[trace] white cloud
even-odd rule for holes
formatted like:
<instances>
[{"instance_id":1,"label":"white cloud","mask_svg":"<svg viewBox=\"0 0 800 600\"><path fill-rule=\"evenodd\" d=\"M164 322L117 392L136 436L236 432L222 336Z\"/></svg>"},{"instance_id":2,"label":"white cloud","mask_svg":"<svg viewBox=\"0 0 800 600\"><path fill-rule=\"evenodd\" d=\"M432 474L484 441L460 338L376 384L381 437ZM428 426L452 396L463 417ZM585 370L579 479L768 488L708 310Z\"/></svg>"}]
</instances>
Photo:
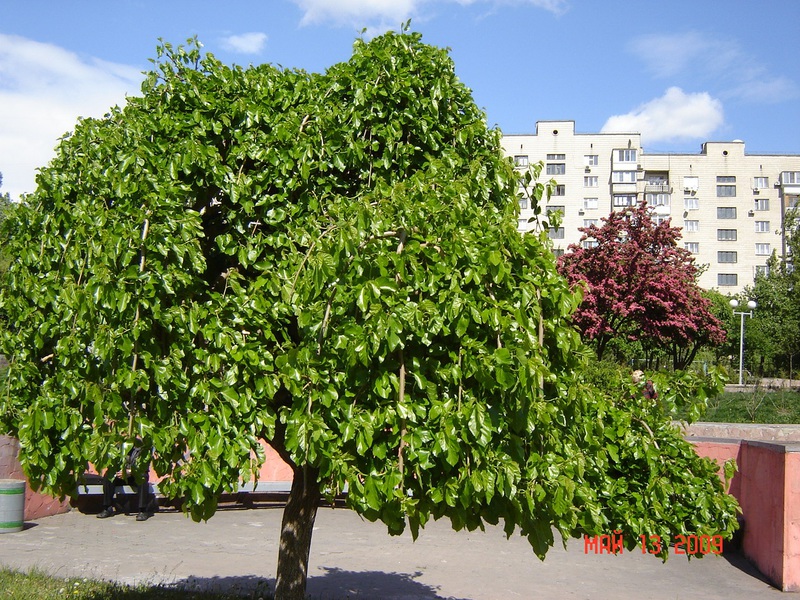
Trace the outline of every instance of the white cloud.
<instances>
[{"instance_id":1,"label":"white cloud","mask_svg":"<svg viewBox=\"0 0 800 600\"><path fill-rule=\"evenodd\" d=\"M15 198L21 194L34 191L35 170L45 165L54 155L54 149L62 135L73 129L79 117L102 117L112 106L124 104L126 94L138 93L143 76L138 68L89 58L85 59L58 47L16 36L0 34L0 139L0 170L3 174L3 186L0 193L8 193Z\"/></svg>"},{"instance_id":2,"label":"white cloud","mask_svg":"<svg viewBox=\"0 0 800 600\"><path fill-rule=\"evenodd\" d=\"M230 51L245 54L257 54L263 50L268 38L266 34L261 32L251 32L242 34L232 35L227 37L222 40L222 45Z\"/></svg>"},{"instance_id":3,"label":"white cloud","mask_svg":"<svg viewBox=\"0 0 800 600\"><path fill-rule=\"evenodd\" d=\"M569 0L292 0L304 12L301 25L324 23L336 25L350 25L358 27L371 26L381 29L397 28L409 18L424 18L423 8L437 4L450 4L454 2L462 5L485 4L494 6L503 5L529 5L558 14L565 12L569 4Z\"/></svg>"},{"instance_id":4,"label":"white cloud","mask_svg":"<svg viewBox=\"0 0 800 600\"><path fill-rule=\"evenodd\" d=\"M686 141L698 139L708 139L712 133L723 125L724 119L722 103L707 93L686 93L678 87L672 87L667 90L664 95L641 105L629 113L610 117L600 131L604 133L619 132L638 132L642 134L643 143Z\"/></svg>"},{"instance_id":5,"label":"white cloud","mask_svg":"<svg viewBox=\"0 0 800 600\"><path fill-rule=\"evenodd\" d=\"M800 84L785 77L773 75L765 64L742 48L735 40L715 38L703 33L691 31L674 34L656 34L640 36L629 45L633 53L643 61L648 69L655 77L666 79L701 80L718 89L718 96L760 103L772 103L800 97Z\"/></svg>"}]
</instances>

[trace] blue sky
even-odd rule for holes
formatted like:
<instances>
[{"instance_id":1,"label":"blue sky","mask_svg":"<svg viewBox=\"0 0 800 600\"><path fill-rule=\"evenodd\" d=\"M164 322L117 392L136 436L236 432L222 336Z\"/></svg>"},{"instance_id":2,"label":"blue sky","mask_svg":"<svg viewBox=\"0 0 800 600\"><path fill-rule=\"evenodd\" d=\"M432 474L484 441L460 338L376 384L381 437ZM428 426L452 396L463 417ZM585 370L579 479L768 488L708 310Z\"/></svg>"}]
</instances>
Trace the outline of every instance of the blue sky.
<instances>
[{"instance_id":1,"label":"blue sky","mask_svg":"<svg viewBox=\"0 0 800 600\"><path fill-rule=\"evenodd\" d=\"M0 12L0 170L5 178L1 191L13 196L33 191L35 170L48 162L59 137L74 127L77 117L102 116L110 106L124 103L125 96L138 93L143 71L148 70L160 37L176 46L197 35L206 50L225 62L243 65L269 63L318 72L350 56L353 41L365 27L371 35L398 26L408 19L427 43L450 48L458 76L471 88L488 121L508 133L532 133L538 120L574 119L577 132L640 131L646 152L698 152L703 141L745 140L747 153L800 153L800 62L797 57L799 0L421 0L231 0L226 3L207 0L69 0L4 0Z\"/></svg>"}]
</instances>

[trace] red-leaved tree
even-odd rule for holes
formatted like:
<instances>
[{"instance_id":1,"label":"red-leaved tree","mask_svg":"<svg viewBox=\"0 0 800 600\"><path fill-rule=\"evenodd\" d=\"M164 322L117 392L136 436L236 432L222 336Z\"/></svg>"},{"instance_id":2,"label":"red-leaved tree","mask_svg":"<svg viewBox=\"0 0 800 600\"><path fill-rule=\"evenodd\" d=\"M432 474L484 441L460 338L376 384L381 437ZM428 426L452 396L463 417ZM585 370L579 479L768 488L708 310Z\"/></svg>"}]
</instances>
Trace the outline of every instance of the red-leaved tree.
<instances>
[{"instance_id":1,"label":"red-leaved tree","mask_svg":"<svg viewBox=\"0 0 800 600\"><path fill-rule=\"evenodd\" d=\"M644 348L664 350L671 356L675 370L686 368L693 360L698 350L704 346L720 344L725 341L725 330L710 310L711 304L697 284L698 269L691 254L679 245L680 231L667 221L656 224L646 203L612 213L600 227L593 225L582 229L581 243L571 245L568 252L560 258L559 269L573 285L584 285L584 298L574 318L585 339L593 345L600 359L612 340L619 337L640 341ZM583 244L592 239L596 244Z\"/></svg>"}]
</instances>

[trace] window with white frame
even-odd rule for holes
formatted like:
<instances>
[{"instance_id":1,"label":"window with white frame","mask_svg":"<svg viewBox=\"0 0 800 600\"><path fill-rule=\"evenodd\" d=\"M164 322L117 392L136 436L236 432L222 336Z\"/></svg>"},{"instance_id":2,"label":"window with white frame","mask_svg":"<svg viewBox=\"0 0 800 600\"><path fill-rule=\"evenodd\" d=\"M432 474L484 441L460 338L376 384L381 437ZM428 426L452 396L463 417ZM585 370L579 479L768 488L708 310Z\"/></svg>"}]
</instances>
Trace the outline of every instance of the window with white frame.
<instances>
[{"instance_id":1,"label":"window with white frame","mask_svg":"<svg viewBox=\"0 0 800 600\"><path fill-rule=\"evenodd\" d=\"M527 167L529 164L529 160L527 155L514 155L514 163L516 167Z\"/></svg>"},{"instance_id":2,"label":"window with white frame","mask_svg":"<svg viewBox=\"0 0 800 600\"><path fill-rule=\"evenodd\" d=\"M648 205L653 206L670 206L671 202L671 195L668 193L647 193L645 197Z\"/></svg>"},{"instance_id":3,"label":"window with white frame","mask_svg":"<svg viewBox=\"0 0 800 600\"><path fill-rule=\"evenodd\" d=\"M699 210L699 198L695 197L684 197L684 210Z\"/></svg>"},{"instance_id":4,"label":"window with white frame","mask_svg":"<svg viewBox=\"0 0 800 600\"><path fill-rule=\"evenodd\" d=\"M598 176L584 176L584 187L589 188L597 188L599 185L599 181Z\"/></svg>"},{"instance_id":5,"label":"window with white frame","mask_svg":"<svg viewBox=\"0 0 800 600\"><path fill-rule=\"evenodd\" d=\"M618 194L613 196L613 207L628 207L636 205L636 198L637 198L635 194L624 194L622 195Z\"/></svg>"},{"instance_id":6,"label":"window with white frame","mask_svg":"<svg viewBox=\"0 0 800 600\"><path fill-rule=\"evenodd\" d=\"M563 216L565 213L565 205L548 205L546 208L546 213L548 216L554 213L559 213Z\"/></svg>"},{"instance_id":7,"label":"window with white frame","mask_svg":"<svg viewBox=\"0 0 800 600\"><path fill-rule=\"evenodd\" d=\"M566 173L566 168L565 163L546 163L546 175L562 175Z\"/></svg>"},{"instance_id":8,"label":"window with white frame","mask_svg":"<svg viewBox=\"0 0 800 600\"><path fill-rule=\"evenodd\" d=\"M546 156L548 161L564 161L565 159L565 154L547 154Z\"/></svg>"},{"instance_id":9,"label":"window with white frame","mask_svg":"<svg viewBox=\"0 0 800 600\"><path fill-rule=\"evenodd\" d=\"M769 187L768 181L768 177L753 177L753 189L756 190L765 189Z\"/></svg>"},{"instance_id":10,"label":"window with white frame","mask_svg":"<svg viewBox=\"0 0 800 600\"><path fill-rule=\"evenodd\" d=\"M565 227L559 227L557 228L549 228L549 239L564 239L565 235Z\"/></svg>"},{"instance_id":11,"label":"window with white frame","mask_svg":"<svg viewBox=\"0 0 800 600\"><path fill-rule=\"evenodd\" d=\"M717 241L736 241L738 236L737 235L737 229L717 229Z\"/></svg>"},{"instance_id":12,"label":"window with white frame","mask_svg":"<svg viewBox=\"0 0 800 600\"><path fill-rule=\"evenodd\" d=\"M717 207L717 219L736 219L737 215L736 207Z\"/></svg>"},{"instance_id":13,"label":"window with white frame","mask_svg":"<svg viewBox=\"0 0 800 600\"><path fill-rule=\"evenodd\" d=\"M637 149L621 149L615 151L616 157L617 162L637 162Z\"/></svg>"},{"instance_id":14,"label":"window with white frame","mask_svg":"<svg viewBox=\"0 0 800 600\"><path fill-rule=\"evenodd\" d=\"M564 196L566 195L565 190L565 185L556 185L554 190L552 196Z\"/></svg>"},{"instance_id":15,"label":"window with white frame","mask_svg":"<svg viewBox=\"0 0 800 600\"><path fill-rule=\"evenodd\" d=\"M519 205L520 209L528 209L528 199L520 199L519 201Z\"/></svg>"},{"instance_id":16,"label":"window with white frame","mask_svg":"<svg viewBox=\"0 0 800 600\"><path fill-rule=\"evenodd\" d=\"M599 222L599 220L598 219L584 219L583 222L583 227L588 228L586 227L597 226Z\"/></svg>"},{"instance_id":17,"label":"window with white frame","mask_svg":"<svg viewBox=\"0 0 800 600\"><path fill-rule=\"evenodd\" d=\"M595 166L599 165L599 155L585 155L584 158L584 162L585 166Z\"/></svg>"},{"instance_id":18,"label":"window with white frame","mask_svg":"<svg viewBox=\"0 0 800 600\"><path fill-rule=\"evenodd\" d=\"M684 220L684 232L699 232L699 220Z\"/></svg>"},{"instance_id":19,"label":"window with white frame","mask_svg":"<svg viewBox=\"0 0 800 600\"><path fill-rule=\"evenodd\" d=\"M593 239L588 239L583 241L582 242L582 247L585 249L589 249L596 248L598 245L598 241Z\"/></svg>"},{"instance_id":20,"label":"window with white frame","mask_svg":"<svg viewBox=\"0 0 800 600\"><path fill-rule=\"evenodd\" d=\"M737 251L717 251L717 263L738 263Z\"/></svg>"},{"instance_id":21,"label":"window with white frame","mask_svg":"<svg viewBox=\"0 0 800 600\"><path fill-rule=\"evenodd\" d=\"M598 198L583 198L583 205L584 209L591 210L597 209L599 205L599 201Z\"/></svg>"},{"instance_id":22,"label":"window with white frame","mask_svg":"<svg viewBox=\"0 0 800 600\"><path fill-rule=\"evenodd\" d=\"M636 183L636 171L612 171L612 183Z\"/></svg>"},{"instance_id":23,"label":"window with white frame","mask_svg":"<svg viewBox=\"0 0 800 600\"><path fill-rule=\"evenodd\" d=\"M761 256L769 256L771 252L770 245L769 243L755 243L755 254Z\"/></svg>"},{"instance_id":24,"label":"window with white frame","mask_svg":"<svg viewBox=\"0 0 800 600\"><path fill-rule=\"evenodd\" d=\"M769 198L755 198L754 201L754 210L759 211L769 211Z\"/></svg>"},{"instance_id":25,"label":"window with white frame","mask_svg":"<svg viewBox=\"0 0 800 600\"><path fill-rule=\"evenodd\" d=\"M770 221L755 221L755 233L770 233Z\"/></svg>"},{"instance_id":26,"label":"window with white frame","mask_svg":"<svg viewBox=\"0 0 800 600\"><path fill-rule=\"evenodd\" d=\"M767 276L769 273L769 269L768 265L757 265L755 268L755 275L758 276Z\"/></svg>"},{"instance_id":27,"label":"window with white frame","mask_svg":"<svg viewBox=\"0 0 800 600\"><path fill-rule=\"evenodd\" d=\"M670 220L670 216L666 215L653 215L651 218L654 224L657 226L669 221Z\"/></svg>"},{"instance_id":28,"label":"window with white frame","mask_svg":"<svg viewBox=\"0 0 800 600\"><path fill-rule=\"evenodd\" d=\"M697 192L699 188L699 177L695 176L683 176L683 187L685 191L692 192Z\"/></svg>"},{"instance_id":29,"label":"window with white frame","mask_svg":"<svg viewBox=\"0 0 800 600\"><path fill-rule=\"evenodd\" d=\"M738 285L738 274L733 274L719 273L717 279L718 277L718 286L734 286Z\"/></svg>"},{"instance_id":30,"label":"window with white frame","mask_svg":"<svg viewBox=\"0 0 800 600\"><path fill-rule=\"evenodd\" d=\"M699 242L684 242L684 248L688 251L693 254L698 254L699 252Z\"/></svg>"},{"instance_id":31,"label":"window with white frame","mask_svg":"<svg viewBox=\"0 0 800 600\"><path fill-rule=\"evenodd\" d=\"M800 171L796 172L783 172L781 175L781 182L784 184L800 184Z\"/></svg>"},{"instance_id":32,"label":"window with white frame","mask_svg":"<svg viewBox=\"0 0 800 600\"><path fill-rule=\"evenodd\" d=\"M717 186L717 197L736 197L736 176L717 176L716 180Z\"/></svg>"}]
</instances>

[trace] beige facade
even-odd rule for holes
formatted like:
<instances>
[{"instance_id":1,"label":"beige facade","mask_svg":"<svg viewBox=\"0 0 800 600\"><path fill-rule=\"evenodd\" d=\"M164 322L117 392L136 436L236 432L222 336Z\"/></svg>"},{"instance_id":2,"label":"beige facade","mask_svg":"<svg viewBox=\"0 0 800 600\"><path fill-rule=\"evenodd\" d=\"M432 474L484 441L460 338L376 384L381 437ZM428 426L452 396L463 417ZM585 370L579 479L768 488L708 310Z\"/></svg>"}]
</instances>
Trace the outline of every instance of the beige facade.
<instances>
[{"instance_id":1,"label":"beige facade","mask_svg":"<svg viewBox=\"0 0 800 600\"><path fill-rule=\"evenodd\" d=\"M523 169L540 161L545 163L539 181L555 180L557 187L546 205L548 211L558 210L563 213L561 228L549 231L557 252L565 252L570 244L578 243L582 235L578 228L601 222L611 211L646 200L657 219L668 219L682 230L682 244L695 255L697 264L706 267L699 280L700 286L733 295L752 283L757 272L766 269L767 260L774 250L781 257L785 251L783 220L786 209L798 203L800 196L800 155L748 155L743 141L703 143L699 154L648 154L642 149L640 133L576 134L574 121L539 121L534 135L504 135L503 149ZM537 226L530 203L522 193L519 230L525 231Z\"/></svg>"}]
</instances>

